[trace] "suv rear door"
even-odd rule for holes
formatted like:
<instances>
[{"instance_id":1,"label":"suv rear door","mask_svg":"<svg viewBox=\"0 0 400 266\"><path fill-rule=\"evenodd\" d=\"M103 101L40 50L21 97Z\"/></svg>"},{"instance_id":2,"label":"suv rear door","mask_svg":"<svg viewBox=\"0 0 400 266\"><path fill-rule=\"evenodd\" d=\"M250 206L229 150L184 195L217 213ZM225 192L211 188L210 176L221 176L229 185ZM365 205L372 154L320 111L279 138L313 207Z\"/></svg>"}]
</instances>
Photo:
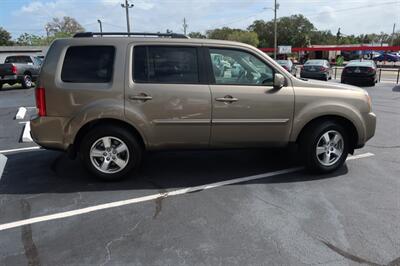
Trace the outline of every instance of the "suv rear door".
<instances>
[{"instance_id":1,"label":"suv rear door","mask_svg":"<svg viewBox=\"0 0 400 266\"><path fill-rule=\"evenodd\" d=\"M291 128L294 106L294 94L292 86L285 86L280 89L274 89L273 82L275 70L263 59L250 50L219 47L209 47L208 60L210 66L212 79L211 89L213 110L212 115L211 147L250 147L283 145L288 142ZM239 74L232 75L230 65L239 64L241 69ZM218 65L218 61L211 59L222 56L224 62L229 62L223 67Z\"/></svg>"},{"instance_id":2,"label":"suv rear door","mask_svg":"<svg viewBox=\"0 0 400 266\"><path fill-rule=\"evenodd\" d=\"M211 95L204 71L204 59L201 55L201 49L199 45L163 45L137 44L131 46L130 52L133 60L125 94L125 111L127 119L134 121L134 116L141 116L145 124L140 126L145 132L150 149L155 149L168 147L181 148L203 148L209 146L211 115Z\"/></svg>"}]
</instances>

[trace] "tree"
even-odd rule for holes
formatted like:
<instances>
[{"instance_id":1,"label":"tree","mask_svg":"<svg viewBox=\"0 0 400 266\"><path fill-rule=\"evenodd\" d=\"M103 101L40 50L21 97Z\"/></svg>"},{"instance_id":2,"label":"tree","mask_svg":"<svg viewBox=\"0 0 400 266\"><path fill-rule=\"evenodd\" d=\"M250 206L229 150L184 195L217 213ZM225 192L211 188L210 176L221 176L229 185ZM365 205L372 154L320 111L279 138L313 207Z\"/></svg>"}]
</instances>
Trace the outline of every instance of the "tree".
<instances>
[{"instance_id":1,"label":"tree","mask_svg":"<svg viewBox=\"0 0 400 266\"><path fill-rule=\"evenodd\" d=\"M277 34L278 44L285 45L290 45L296 47L304 47L308 45L311 40L312 31L316 31L316 29L312 23L306 18L302 15L291 15L293 16L279 18L277 22ZM248 30L253 31L257 33L260 40L260 47L273 47L274 33L274 24L272 20L271 21L255 20L248 28Z\"/></svg>"},{"instance_id":2,"label":"tree","mask_svg":"<svg viewBox=\"0 0 400 266\"><path fill-rule=\"evenodd\" d=\"M76 33L85 31L85 29L73 18L66 16L61 19L57 18L53 18L51 22L48 22L45 26L46 30L49 35L55 35L61 33L67 34L67 35L71 36Z\"/></svg>"},{"instance_id":3,"label":"tree","mask_svg":"<svg viewBox=\"0 0 400 266\"><path fill-rule=\"evenodd\" d=\"M226 40L228 39L228 36L232 33L236 31L242 31L239 29L234 29L227 27L222 27L224 28L210 30L206 31L206 34L207 38L211 39Z\"/></svg>"},{"instance_id":4,"label":"tree","mask_svg":"<svg viewBox=\"0 0 400 266\"><path fill-rule=\"evenodd\" d=\"M235 31L228 35L227 40L236 41L244 43L257 47L259 43L259 41L258 36L256 32L244 31Z\"/></svg>"},{"instance_id":5,"label":"tree","mask_svg":"<svg viewBox=\"0 0 400 266\"><path fill-rule=\"evenodd\" d=\"M36 46L45 45L45 38L40 36L35 35L33 34L23 33L17 38L16 43L17 45L32 46Z\"/></svg>"},{"instance_id":6,"label":"tree","mask_svg":"<svg viewBox=\"0 0 400 266\"><path fill-rule=\"evenodd\" d=\"M187 35L191 38L205 39L206 37L205 35L200 32L191 32Z\"/></svg>"},{"instance_id":7,"label":"tree","mask_svg":"<svg viewBox=\"0 0 400 266\"><path fill-rule=\"evenodd\" d=\"M1 27L0 28L0 46L4 46L13 45L13 43L11 39L11 35L8 31Z\"/></svg>"}]
</instances>

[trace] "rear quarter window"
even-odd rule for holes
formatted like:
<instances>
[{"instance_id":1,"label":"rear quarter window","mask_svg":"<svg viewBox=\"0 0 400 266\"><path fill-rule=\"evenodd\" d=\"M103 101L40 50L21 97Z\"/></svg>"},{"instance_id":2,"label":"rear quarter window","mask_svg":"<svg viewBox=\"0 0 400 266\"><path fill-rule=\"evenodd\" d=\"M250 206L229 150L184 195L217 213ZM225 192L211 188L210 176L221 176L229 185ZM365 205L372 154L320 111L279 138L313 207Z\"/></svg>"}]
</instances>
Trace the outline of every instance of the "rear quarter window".
<instances>
[{"instance_id":1,"label":"rear quarter window","mask_svg":"<svg viewBox=\"0 0 400 266\"><path fill-rule=\"evenodd\" d=\"M68 48L65 56L61 73L61 79L63 82L76 83L109 83L112 79L115 54L115 47L111 46L73 46Z\"/></svg>"}]
</instances>

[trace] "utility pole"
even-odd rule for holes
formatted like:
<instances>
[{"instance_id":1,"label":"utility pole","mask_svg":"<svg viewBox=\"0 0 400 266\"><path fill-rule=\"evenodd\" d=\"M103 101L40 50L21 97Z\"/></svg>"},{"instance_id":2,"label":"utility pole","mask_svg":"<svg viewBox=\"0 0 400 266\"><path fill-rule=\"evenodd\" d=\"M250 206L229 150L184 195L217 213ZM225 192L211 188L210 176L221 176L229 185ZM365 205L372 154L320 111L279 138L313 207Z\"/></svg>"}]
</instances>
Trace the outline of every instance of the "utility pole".
<instances>
[{"instance_id":1,"label":"utility pole","mask_svg":"<svg viewBox=\"0 0 400 266\"><path fill-rule=\"evenodd\" d=\"M127 27L127 32L130 33L130 29L129 14L129 8L133 8L134 6L134 4L131 4L127 1L129 0L125 0L125 4L121 4L122 9L123 8L125 8L126 13Z\"/></svg>"},{"instance_id":2,"label":"utility pole","mask_svg":"<svg viewBox=\"0 0 400 266\"><path fill-rule=\"evenodd\" d=\"M102 26L102 22L99 18L97 21L99 24L101 36L102 36L103 31Z\"/></svg>"},{"instance_id":3,"label":"utility pole","mask_svg":"<svg viewBox=\"0 0 400 266\"><path fill-rule=\"evenodd\" d=\"M277 57L277 9L279 8L279 4L277 4L277 0L275 0L274 5L274 59L278 58Z\"/></svg>"},{"instance_id":4,"label":"utility pole","mask_svg":"<svg viewBox=\"0 0 400 266\"><path fill-rule=\"evenodd\" d=\"M391 42L392 47L394 42L395 32L396 25L394 22L393 28Z\"/></svg>"},{"instance_id":5,"label":"utility pole","mask_svg":"<svg viewBox=\"0 0 400 266\"><path fill-rule=\"evenodd\" d=\"M186 18L184 18L183 21L183 26L184 34L185 36L187 32L188 24L186 22Z\"/></svg>"}]
</instances>

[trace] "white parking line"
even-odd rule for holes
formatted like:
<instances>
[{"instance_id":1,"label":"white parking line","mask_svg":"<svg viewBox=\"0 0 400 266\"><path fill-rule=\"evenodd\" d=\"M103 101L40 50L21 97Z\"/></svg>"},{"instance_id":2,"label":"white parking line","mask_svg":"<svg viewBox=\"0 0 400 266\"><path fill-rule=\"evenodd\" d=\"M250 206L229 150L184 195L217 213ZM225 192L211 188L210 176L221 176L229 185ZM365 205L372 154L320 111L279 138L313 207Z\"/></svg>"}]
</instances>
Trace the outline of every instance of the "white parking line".
<instances>
[{"instance_id":1,"label":"white parking line","mask_svg":"<svg viewBox=\"0 0 400 266\"><path fill-rule=\"evenodd\" d=\"M143 202L154 200L159 198L163 198L185 194L193 192L215 188L260 179L266 178L289 173L297 172L303 169L303 167L296 167L262 174L239 178L218 182L193 187L189 187L172 191L150 195L146 196L102 204L84 208L63 212L42 216L32 218L8 223L0 225L0 231L36 223L70 217L102 210ZM358 159L373 156L372 152L355 156L348 157L348 160Z\"/></svg>"},{"instance_id":2,"label":"white parking line","mask_svg":"<svg viewBox=\"0 0 400 266\"><path fill-rule=\"evenodd\" d=\"M16 114L15 119L19 120L24 119L25 115L27 111L27 108L23 107L19 107L19 108Z\"/></svg>"},{"instance_id":3,"label":"white parking line","mask_svg":"<svg viewBox=\"0 0 400 266\"><path fill-rule=\"evenodd\" d=\"M7 162L7 157L1 154L0 155L0 181L2 176L2 175Z\"/></svg>"},{"instance_id":4,"label":"white parking line","mask_svg":"<svg viewBox=\"0 0 400 266\"><path fill-rule=\"evenodd\" d=\"M18 148L14 149L2 150L0 150L0 154L12 153L21 151L38 150L42 148L38 146L34 146L32 147Z\"/></svg>"}]
</instances>

